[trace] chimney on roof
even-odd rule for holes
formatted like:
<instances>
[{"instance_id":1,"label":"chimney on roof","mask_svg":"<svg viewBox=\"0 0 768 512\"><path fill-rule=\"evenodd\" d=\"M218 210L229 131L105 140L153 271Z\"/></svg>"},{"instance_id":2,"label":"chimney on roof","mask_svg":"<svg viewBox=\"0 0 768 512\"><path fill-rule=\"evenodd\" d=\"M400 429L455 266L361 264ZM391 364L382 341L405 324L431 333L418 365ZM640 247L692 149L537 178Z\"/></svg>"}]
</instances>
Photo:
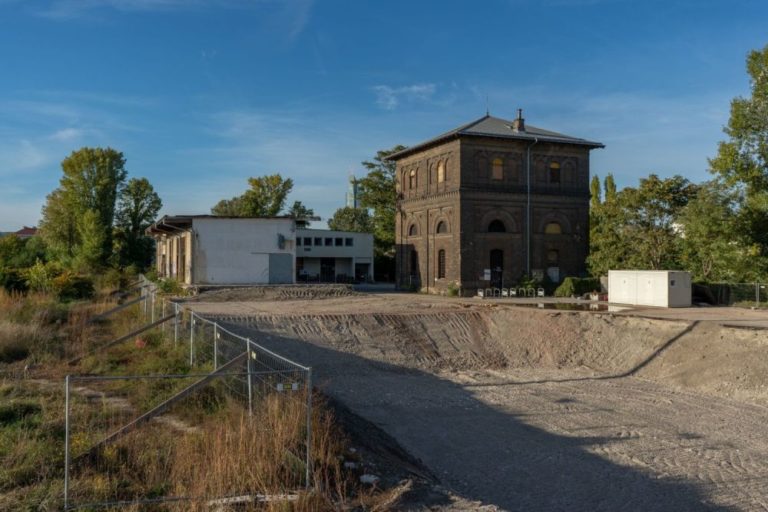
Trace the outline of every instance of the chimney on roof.
<instances>
[{"instance_id":1,"label":"chimney on roof","mask_svg":"<svg viewBox=\"0 0 768 512\"><path fill-rule=\"evenodd\" d=\"M512 128L514 131L519 132L524 132L525 130L524 118L522 116L522 109L518 109L518 114L517 118L513 121Z\"/></svg>"}]
</instances>

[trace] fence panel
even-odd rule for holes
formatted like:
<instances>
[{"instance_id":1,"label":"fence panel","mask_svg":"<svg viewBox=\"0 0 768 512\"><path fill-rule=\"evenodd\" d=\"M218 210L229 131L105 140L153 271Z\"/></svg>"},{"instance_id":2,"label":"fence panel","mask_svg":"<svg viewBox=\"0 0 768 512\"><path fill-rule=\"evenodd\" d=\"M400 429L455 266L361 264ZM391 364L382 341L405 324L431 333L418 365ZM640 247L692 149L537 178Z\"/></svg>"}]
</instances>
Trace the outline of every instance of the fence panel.
<instances>
[{"instance_id":1,"label":"fence panel","mask_svg":"<svg viewBox=\"0 0 768 512\"><path fill-rule=\"evenodd\" d=\"M141 299L136 306L139 327L172 315L172 319L152 328L163 333L162 342L172 344L184 370L181 375L107 376L68 376L66 380L65 503L67 509L122 506L128 503L179 503L179 510L187 510L190 502L200 503L235 496L247 502L252 496L279 495L281 500L295 496L294 490L311 486L311 369L269 350L254 340L239 335L162 296L154 284L142 278ZM110 347L92 356L110 362ZM133 343L140 349L140 340L129 339L116 344ZM106 363L101 368L115 368Z\"/></svg>"}]
</instances>

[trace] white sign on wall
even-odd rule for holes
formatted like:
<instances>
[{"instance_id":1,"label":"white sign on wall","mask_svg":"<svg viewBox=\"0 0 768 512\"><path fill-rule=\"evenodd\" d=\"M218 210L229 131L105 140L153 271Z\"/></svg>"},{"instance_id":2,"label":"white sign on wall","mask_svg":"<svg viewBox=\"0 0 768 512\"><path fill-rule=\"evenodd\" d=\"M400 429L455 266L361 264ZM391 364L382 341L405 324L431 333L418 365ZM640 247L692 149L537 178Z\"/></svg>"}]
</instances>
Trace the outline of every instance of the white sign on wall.
<instances>
[{"instance_id":1,"label":"white sign on wall","mask_svg":"<svg viewBox=\"0 0 768 512\"><path fill-rule=\"evenodd\" d=\"M483 278L483 280L490 281L491 279L491 269L484 269Z\"/></svg>"}]
</instances>

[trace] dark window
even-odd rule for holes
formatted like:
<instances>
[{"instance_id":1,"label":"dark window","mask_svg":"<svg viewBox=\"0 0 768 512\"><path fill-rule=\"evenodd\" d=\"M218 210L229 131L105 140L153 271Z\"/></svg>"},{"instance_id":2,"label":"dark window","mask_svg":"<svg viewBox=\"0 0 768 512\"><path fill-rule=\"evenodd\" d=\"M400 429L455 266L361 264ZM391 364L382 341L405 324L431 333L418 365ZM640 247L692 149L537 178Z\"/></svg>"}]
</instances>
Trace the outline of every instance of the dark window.
<instances>
[{"instance_id":1,"label":"dark window","mask_svg":"<svg viewBox=\"0 0 768 512\"><path fill-rule=\"evenodd\" d=\"M317 246L322 246L322 238L318 237L315 237L314 240L314 245Z\"/></svg>"},{"instance_id":2,"label":"dark window","mask_svg":"<svg viewBox=\"0 0 768 512\"><path fill-rule=\"evenodd\" d=\"M309 237L304 237L304 246L311 246L312 244L312 239Z\"/></svg>"},{"instance_id":3,"label":"dark window","mask_svg":"<svg viewBox=\"0 0 768 512\"><path fill-rule=\"evenodd\" d=\"M417 236L418 234L418 229L416 224L414 223L409 227L408 236Z\"/></svg>"},{"instance_id":4,"label":"dark window","mask_svg":"<svg viewBox=\"0 0 768 512\"><path fill-rule=\"evenodd\" d=\"M496 219L491 222L488 227L488 232L493 233L501 233L506 232L506 229L504 223L500 220Z\"/></svg>"},{"instance_id":5,"label":"dark window","mask_svg":"<svg viewBox=\"0 0 768 512\"><path fill-rule=\"evenodd\" d=\"M438 250L438 278L441 279L445 278L446 274L446 259L445 250Z\"/></svg>"},{"instance_id":6,"label":"dark window","mask_svg":"<svg viewBox=\"0 0 768 512\"><path fill-rule=\"evenodd\" d=\"M550 165L550 183L559 184L561 181L560 164L556 162L552 162Z\"/></svg>"},{"instance_id":7,"label":"dark window","mask_svg":"<svg viewBox=\"0 0 768 512\"><path fill-rule=\"evenodd\" d=\"M345 246L349 247L353 246L353 238L345 238Z\"/></svg>"},{"instance_id":8,"label":"dark window","mask_svg":"<svg viewBox=\"0 0 768 512\"><path fill-rule=\"evenodd\" d=\"M449 232L448 231L447 225L444 221L440 221L437 225L436 229L436 233L440 234Z\"/></svg>"},{"instance_id":9,"label":"dark window","mask_svg":"<svg viewBox=\"0 0 768 512\"><path fill-rule=\"evenodd\" d=\"M550 266L557 266L559 259L559 253L558 251L553 249L554 250L549 250L547 254L547 259Z\"/></svg>"},{"instance_id":10,"label":"dark window","mask_svg":"<svg viewBox=\"0 0 768 512\"><path fill-rule=\"evenodd\" d=\"M343 238L339 237L337 238L335 238L335 246L343 246Z\"/></svg>"},{"instance_id":11,"label":"dark window","mask_svg":"<svg viewBox=\"0 0 768 512\"><path fill-rule=\"evenodd\" d=\"M328 237L326 238L325 239L325 246L332 246L333 244L333 239L329 237Z\"/></svg>"},{"instance_id":12,"label":"dark window","mask_svg":"<svg viewBox=\"0 0 768 512\"><path fill-rule=\"evenodd\" d=\"M301 246L302 244L302 239L301 237L297 237L296 240L296 244L297 246Z\"/></svg>"},{"instance_id":13,"label":"dark window","mask_svg":"<svg viewBox=\"0 0 768 512\"><path fill-rule=\"evenodd\" d=\"M491 176L493 180L503 180L503 166L504 164L502 159L497 158L492 161L492 176Z\"/></svg>"}]
</instances>

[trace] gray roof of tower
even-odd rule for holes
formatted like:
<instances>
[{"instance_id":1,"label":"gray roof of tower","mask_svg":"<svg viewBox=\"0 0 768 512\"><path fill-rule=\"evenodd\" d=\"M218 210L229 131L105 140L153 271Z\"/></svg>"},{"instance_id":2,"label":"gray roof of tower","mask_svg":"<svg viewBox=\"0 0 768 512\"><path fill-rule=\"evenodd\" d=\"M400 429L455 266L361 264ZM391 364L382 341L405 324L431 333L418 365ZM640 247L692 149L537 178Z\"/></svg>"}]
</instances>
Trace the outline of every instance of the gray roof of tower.
<instances>
[{"instance_id":1,"label":"gray roof of tower","mask_svg":"<svg viewBox=\"0 0 768 512\"><path fill-rule=\"evenodd\" d=\"M574 137L525 124L525 130L517 131L513 129L513 121L507 120L487 115L481 118L401 151L388 157L392 160L396 160L430 146L461 136L473 136L523 140L569 144L598 148L605 147L602 143Z\"/></svg>"}]
</instances>

